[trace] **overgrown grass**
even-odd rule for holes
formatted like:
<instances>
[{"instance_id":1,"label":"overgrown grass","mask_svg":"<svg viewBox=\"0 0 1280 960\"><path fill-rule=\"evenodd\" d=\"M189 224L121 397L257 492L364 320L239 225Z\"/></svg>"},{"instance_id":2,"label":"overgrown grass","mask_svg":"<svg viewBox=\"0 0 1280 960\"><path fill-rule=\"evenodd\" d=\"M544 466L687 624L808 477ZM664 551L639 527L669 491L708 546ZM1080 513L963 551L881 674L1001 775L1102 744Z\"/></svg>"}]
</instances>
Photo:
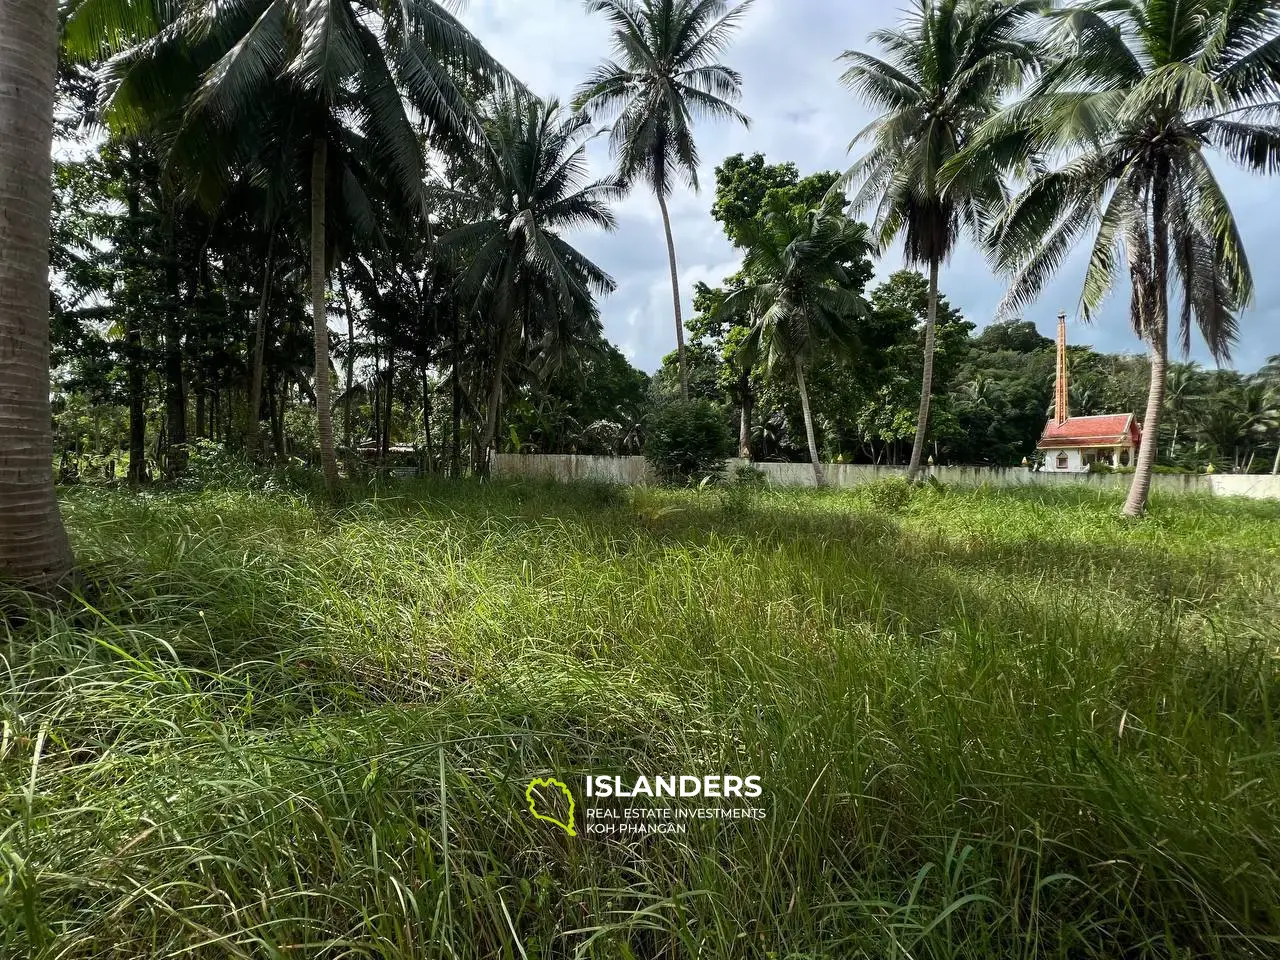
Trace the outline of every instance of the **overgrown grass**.
<instances>
[{"instance_id":1,"label":"overgrown grass","mask_svg":"<svg viewBox=\"0 0 1280 960\"><path fill-rule=\"evenodd\" d=\"M1280 505L1162 499L1145 522L1122 523L1113 496L1054 490L958 492L879 485L849 494L421 484L330 505L284 492L69 493L64 507L80 559L99 587L88 600L4 628L0 778L2 957L748 958L1261 957L1280 954L1280 592ZM572 838L527 814L522 790L533 776L728 772L763 777L765 822L695 822L686 836Z\"/></svg>"}]
</instances>

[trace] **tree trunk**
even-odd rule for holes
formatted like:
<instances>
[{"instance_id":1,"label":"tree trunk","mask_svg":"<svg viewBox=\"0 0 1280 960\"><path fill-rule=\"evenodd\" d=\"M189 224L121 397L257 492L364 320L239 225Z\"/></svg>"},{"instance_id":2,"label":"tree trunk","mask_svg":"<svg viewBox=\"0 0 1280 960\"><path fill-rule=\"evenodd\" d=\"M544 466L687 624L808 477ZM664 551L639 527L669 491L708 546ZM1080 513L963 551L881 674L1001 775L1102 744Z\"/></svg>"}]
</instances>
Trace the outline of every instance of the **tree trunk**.
<instances>
[{"instance_id":1,"label":"tree trunk","mask_svg":"<svg viewBox=\"0 0 1280 960\"><path fill-rule=\"evenodd\" d=\"M53 488L53 445L49 390L49 261L53 96L57 35L56 5L38 0L0 0L0 171L0 323L0 580L41 591L59 586L71 572L72 557Z\"/></svg>"},{"instance_id":2,"label":"tree trunk","mask_svg":"<svg viewBox=\"0 0 1280 960\"><path fill-rule=\"evenodd\" d=\"M330 393L329 335L325 302L326 279L325 262L325 189L327 141L319 135L314 141L311 176L311 289L315 359L315 392L321 465L326 486L331 491L339 486L339 478L333 443L332 416Z\"/></svg>"},{"instance_id":3,"label":"tree trunk","mask_svg":"<svg viewBox=\"0 0 1280 960\"><path fill-rule=\"evenodd\" d=\"M265 355L266 330L273 273L273 262L276 231L274 222L268 225L269 235L254 333L249 396L247 406L245 441L247 455L252 460L258 455Z\"/></svg>"},{"instance_id":4,"label":"tree trunk","mask_svg":"<svg viewBox=\"0 0 1280 960\"><path fill-rule=\"evenodd\" d=\"M177 244L171 225L165 268L165 284L168 301L165 312L164 350L165 386L165 424L166 434L165 457L165 474L167 479L175 479L185 471L187 456L185 389L183 379L181 320L179 298L180 288Z\"/></svg>"},{"instance_id":5,"label":"tree trunk","mask_svg":"<svg viewBox=\"0 0 1280 960\"><path fill-rule=\"evenodd\" d=\"M124 349L129 415L129 460L127 480L131 485L139 485L147 479L146 463L145 378L141 325L141 310L136 291L126 291L125 305L125 345ZM136 145L126 145L125 174L126 206L128 219L125 256L128 273L135 273L140 267L140 209L139 182L141 177L137 166Z\"/></svg>"},{"instance_id":6,"label":"tree trunk","mask_svg":"<svg viewBox=\"0 0 1280 960\"><path fill-rule=\"evenodd\" d=\"M339 268L339 281L347 322L346 362L344 400L344 445L349 451L353 444L353 413L352 406L353 400L355 349L355 321L344 271Z\"/></svg>"},{"instance_id":7,"label":"tree trunk","mask_svg":"<svg viewBox=\"0 0 1280 960\"><path fill-rule=\"evenodd\" d=\"M920 472L928 423L931 401L934 358L936 339L936 321L938 297L938 285L939 263L935 258L930 264L929 291L921 398L918 416L917 429L908 470L908 479L914 481Z\"/></svg>"},{"instance_id":8,"label":"tree trunk","mask_svg":"<svg viewBox=\"0 0 1280 960\"><path fill-rule=\"evenodd\" d=\"M668 251L673 297L674 315L677 340L679 369L682 399L689 400L689 386L682 313L676 255L669 214L665 198L659 190L658 201L662 215Z\"/></svg>"},{"instance_id":9,"label":"tree trunk","mask_svg":"<svg viewBox=\"0 0 1280 960\"><path fill-rule=\"evenodd\" d=\"M1280 447L1278 447L1273 467L1272 475L1280 475Z\"/></svg>"},{"instance_id":10,"label":"tree trunk","mask_svg":"<svg viewBox=\"0 0 1280 960\"><path fill-rule=\"evenodd\" d=\"M1146 511L1158 449L1158 433L1163 405L1168 357L1168 312L1167 308L1168 254L1168 239L1166 225L1167 184L1161 169L1157 169L1152 194L1152 239L1154 299L1148 332L1150 355L1150 380L1145 422L1142 426L1142 441L1135 464L1135 472L1130 491L1122 512L1125 517L1141 517Z\"/></svg>"},{"instance_id":11,"label":"tree trunk","mask_svg":"<svg viewBox=\"0 0 1280 960\"><path fill-rule=\"evenodd\" d=\"M484 476L488 476L491 457L490 451L495 445L498 418L501 407L503 381L510 341L509 332L505 325L499 336L495 359L493 381L489 396L484 433L481 439L480 449L476 451L476 472Z\"/></svg>"},{"instance_id":12,"label":"tree trunk","mask_svg":"<svg viewBox=\"0 0 1280 960\"><path fill-rule=\"evenodd\" d=\"M460 365L461 355L460 338L461 316L455 312L452 335L452 388L451 411L452 427L450 476L455 479L461 477L462 391L460 376Z\"/></svg>"},{"instance_id":13,"label":"tree trunk","mask_svg":"<svg viewBox=\"0 0 1280 960\"><path fill-rule=\"evenodd\" d=\"M268 391L271 398L270 414L274 456L280 460L284 460L286 456L286 448L284 430L284 419L287 402L287 384L276 389L278 385L273 382L270 386ZM278 401L276 397L277 391L279 395Z\"/></svg>"},{"instance_id":14,"label":"tree trunk","mask_svg":"<svg viewBox=\"0 0 1280 960\"><path fill-rule=\"evenodd\" d=\"M382 433L380 437L380 458L385 462L389 456L392 438L392 423L394 399L395 355L394 345L389 334L387 343L388 347L385 410L382 420Z\"/></svg>"},{"instance_id":15,"label":"tree trunk","mask_svg":"<svg viewBox=\"0 0 1280 960\"><path fill-rule=\"evenodd\" d=\"M381 416L382 407L381 398L381 346L376 334L373 339L373 367L372 374L369 380L370 388L370 409L372 424L372 434L370 439L373 444L373 454L375 463L380 459L380 439L382 435Z\"/></svg>"},{"instance_id":16,"label":"tree trunk","mask_svg":"<svg viewBox=\"0 0 1280 960\"><path fill-rule=\"evenodd\" d=\"M738 456L745 460L751 460L751 425L753 413L753 397L750 385L750 372L746 371L741 375L739 384L741 403L739 446Z\"/></svg>"},{"instance_id":17,"label":"tree trunk","mask_svg":"<svg viewBox=\"0 0 1280 960\"><path fill-rule=\"evenodd\" d=\"M798 358L795 362L795 370L800 397L810 456L817 487L822 488L826 486L826 482L824 473L817 449L811 412L804 375L802 363Z\"/></svg>"},{"instance_id":18,"label":"tree trunk","mask_svg":"<svg viewBox=\"0 0 1280 960\"><path fill-rule=\"evenodd\" d=\"M433 442L431 424L432 407L430 381L427 368L424 363L421 372L421 379L423 395L424 458L423 463L423 476L434 472Z\"/></svg>"}]
</instances>

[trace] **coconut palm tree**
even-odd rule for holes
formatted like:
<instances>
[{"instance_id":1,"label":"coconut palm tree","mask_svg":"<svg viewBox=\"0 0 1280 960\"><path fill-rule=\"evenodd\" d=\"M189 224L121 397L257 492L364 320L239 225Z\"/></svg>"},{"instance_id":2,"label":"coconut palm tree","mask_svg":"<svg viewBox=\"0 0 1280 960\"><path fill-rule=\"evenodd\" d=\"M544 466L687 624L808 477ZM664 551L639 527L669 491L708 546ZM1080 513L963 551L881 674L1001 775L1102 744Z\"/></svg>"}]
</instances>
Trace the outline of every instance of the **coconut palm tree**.
<instances>
[{"instance_id":1,"label":"coconut palm tree","mask_svg":"<svg viewBox=\"0 0 1280 960\"><path fill-rule=\"evenodd\" d=\"M940 266L949 258L964 229L979 237L1006 200L1001 173L994 165L948 185L939 177L945 165L965 147L981 124L996 113L1002 100L1038 62L1033 48L1023 35L1023 26L1041 4L1038 0L920 0L901 28L874 31L869 38L884 50L884 56L849 50L840 58L849 64L841 81L882 115L856 136L849 149L868 139L872 147L833 189L853 189L852 214L874 206L873 232L882 248L903 236L907 263L929 267L929 296L920 405L908 476L914 480L921 468L931 401Z\"/></svg>"},{"instance_id":2,"label":"coconut palm tree","mask_svg":"<svg viewBox=\"0 0 1280 960\"><path fill-rule=\"evenodd\" d=\"M1156 457L1168 362L1170 283L1179 295L1178 335L1185 353L1196 325L1216 359L1226 358L1237 332L1236 314L1253 296L1252 276L1234 216L1206 154L1214 148L1247 171L1267 174L1280 170L1280 36L1280 9L1271 0L1089 1L1047 13L1060 56L1016 103L988 124L968 152L1001 162L1034 156L1062 161L1035 174L996 225L992 240L998 265L1014 274L1004 306L1013 311L1030 303L1082 234L1096 230L1083 285L1082 304L1086 317L1094 316L1112 288L1121 256L1126 259L1132 290L1130 320L1150 350L1150 382L1142 445L1124 515L1139 516L1145 511Z\"/></svg>"},{"instance_id":3,"label":"coconut palm tree","mask_svg":"<svg viewBox=\"0 0 1280 960\"><path fill-rule=\"evenodd\" d=\"M740 361L750 368L763 350L767 370L788 366L795 378L800 397L810 457L817 486L826 486L818 452L804 370L819 351L835 348L850 348L856 343L855 324L870 308L857 289L853 268L874 252L867 227L846 217L842 212L843 198L833 192L818 209L794 208L776 194L766 202L765 216L743 227L747 250L742 271L748 282L728 297L713 313L724 321L745 318L753 324L739 351Z\"/></svg>"},{"instance_id":4,"label":"coconut palm tree","mask_svg":"<svg viewBox=\"0 0 1280 960\"><path fill-rule=\"evenodd\" d=\"M419 131L402 100L401 93L441 139L458 144L478 139L478 117L458 78L466 76L478 91L515 82L469 31L436 0L422 0L389 6L370 0L255 0L223 6L135 4L128 0L80 0L71 8L63 36L71 54L94 58L105 48L115 53L104 68L103 116L110 125L123 130L151 125L157 117L176 119L169 132L171 158L205 191L218 188L219 168L229 168L247 133L287 116L290 143L298 144L292 167L307 186L316 398L321 459L327 486L339 482L333 441L326 289L333 244L325 228L337 209L345 211L347 225L372 233L375 219L363 182L373 178L398 190L404 203L419 204L425 164Z\"/></svg>"},{"instance_id":5,"label":"coconut palm tree","mask_svg":"<svg viewBox=\"0 0 1280 960\"><path fill-rule=\"evenodd\" d=\"M1264 385L1269 392L1276 398L1276 403L1280 406L1280 355L1276 355L1269 358L1266 364L1261 368L1256 376L1256 380ZM1277 451L1273 463L1272 475L1280 475L1280 430L1276 432Z\"/></svg>"},{"instance_id":6,"label":"coconut palm tree","mask_svg":"<svg viewBox=\"0 0 1280 960\"><path fill-rule=\"evenodd\" d=\"M53 97L57 42L55 5L37 0L8 0L0 11L0 204L5 225L0 231L0 365L0 581L41 590L56 586L70 573L72 557L53 489L53 449L49 391L49 252L52 181Z\"/></svg>"},{"instance_id":7,"label":"coconut palm tree","mask_svg":"<svg viewBox=\"0 0 1280 960\"><path fill-rule=\"evenodd\" d=\"M584 114L565 115L558 103L522 96L501 100L484 124L489 149L476 155L465 178L475 185L472 192L440 191L478 219L445 235L444 246L458 253L465 267L459 284L474 310L483 311L493 319L493 361L480 453L485 458L495 439L508 363L519 347L533 345L542 359L551 361L587 331L600 329L593 294L608 294L616 287L612 278L562 237L563 231L587 226L613 231L617 224L608 204L622 196L623 188L613 177L590 182L586 154L590 121ZM487 460L476 465L483 472Z\"/></svg>"},{"instance_id":8,"label":"coconut palm tree","mask_svg":"<svg viewBox=\"0 0 1280 960\"><path fill-rule=\"evenodd\" d=\"M1176 457L1178 441L1183 425L1194 418L1199 407L1203 401L1204 376L1197 362L1171 364L1167 372L1167 383L1165 401L1167 410L1172 421L1172 434L1169 453L1170 457Z\"/></svg>"},{"instance_id":9,"label":"coconut palm tree","mask_svg":"<svg viewBox=\"0 0 1280 960\"><path fill-rule=\"evenodd\" d=\"M743 0L735 6L728 0L586 0L588 13L603 13L613 28L613 45L617 59L601 63L582 86L574 103L595 118L612 118L611 145L622 181L629 184L642 179L657 197L665 231L670 268L682 397L688 400L688 376L676 255L667 202L678 176L698 190L698 155L691 124L697 116L734 119L749 127L750 120L732 105L741 98L741 75L716 61L754 0Z\"/></svg>"}]
</instances>

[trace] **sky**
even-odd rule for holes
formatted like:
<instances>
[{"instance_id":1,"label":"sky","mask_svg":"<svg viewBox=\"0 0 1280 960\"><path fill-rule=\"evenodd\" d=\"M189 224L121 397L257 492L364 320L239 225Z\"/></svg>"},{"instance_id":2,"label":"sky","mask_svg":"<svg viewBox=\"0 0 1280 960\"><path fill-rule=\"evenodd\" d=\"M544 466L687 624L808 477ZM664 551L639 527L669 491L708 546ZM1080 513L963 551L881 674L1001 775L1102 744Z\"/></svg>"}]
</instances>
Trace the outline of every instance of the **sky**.
<instances>
[{"instance_id":1,"label":"sky","mask_svg":"<svg viewBox=\"0 0 1280 960\"><path fill-rule=\"evenodd\" d=\"M898 0L757 0L722 60L744 76L742 110L753 120L749 129L722 121L700 121L696 129L701 193L679 187L670 204L685 317L690 316L694 282L715 285L738 269L740 259L710 213L715 187L714 169L727 155L762 152L770 163L794 161L801 174L848 168L859 154L848 152L849 142L874 116L840 82L839 54L848 49L872 49L867 34L898 20L902 5ZM652 373L675 345L670 276L660 214L653 194L639 187L617 206L618 231L576 234L572 241L618 281L618 290L600 304L606 335L640 368ZM538 95L568 102L591 67L610 54L609 30L602 17L587 15L583 0L470 0L460 16L491 52ZM1241 336L1230 365L1251 372L1280 349L1280 180L1252 176L1223 163L1214 163L1238 220L1256 279L1255 303L1241 316ZM1087 251L1081 248L1067 263L1037 301L1023 312L1046 336L1055 337L1058 312L1068 313L1070 341L1107 352L1141 352L1143 347L1128 328L1127 291L1119 290L1092 323L1083 322L1078 307ZM991 322L1006 288L977 249L966 240L940 275L942 292L980 328ZM593 174L603 176L612 168L604 137L592 145ZM901 249L888 251L875 265L879 279L902 267ZM1203 344L1194 344L1192 358L1213 366Z\"/></svg>"}]
</instances>

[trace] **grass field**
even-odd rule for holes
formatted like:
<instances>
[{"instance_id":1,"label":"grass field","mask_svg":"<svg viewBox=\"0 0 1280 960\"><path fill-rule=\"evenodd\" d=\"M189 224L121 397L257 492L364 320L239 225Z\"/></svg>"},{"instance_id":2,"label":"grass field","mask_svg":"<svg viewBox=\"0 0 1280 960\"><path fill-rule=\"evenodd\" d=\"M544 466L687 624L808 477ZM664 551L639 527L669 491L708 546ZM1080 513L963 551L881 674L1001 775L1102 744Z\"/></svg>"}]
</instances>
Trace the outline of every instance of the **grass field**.
<instances>
[{"instance_id":1,"label":"grass field","mask_svg":"<svg viewBox=\"0 0 1280 960\"><path fill-rule=\"evenodd\" d=\"M133 494L75 489L63 503L80 560L97 587L89 600L3 627L0 861L1 957L610 958L1118 958L1269 957L1280 953L1280 504L1163 498L1141 523L1118 519L1119 496L1056 490L960 492L876 485L851 493L696 491L422 483L326 505L286 491ZM764 822L695 822L686 836L572 837L528 815L522 791L533 776L731 772L762 776Z\"/></svg>"}]
</instances>

